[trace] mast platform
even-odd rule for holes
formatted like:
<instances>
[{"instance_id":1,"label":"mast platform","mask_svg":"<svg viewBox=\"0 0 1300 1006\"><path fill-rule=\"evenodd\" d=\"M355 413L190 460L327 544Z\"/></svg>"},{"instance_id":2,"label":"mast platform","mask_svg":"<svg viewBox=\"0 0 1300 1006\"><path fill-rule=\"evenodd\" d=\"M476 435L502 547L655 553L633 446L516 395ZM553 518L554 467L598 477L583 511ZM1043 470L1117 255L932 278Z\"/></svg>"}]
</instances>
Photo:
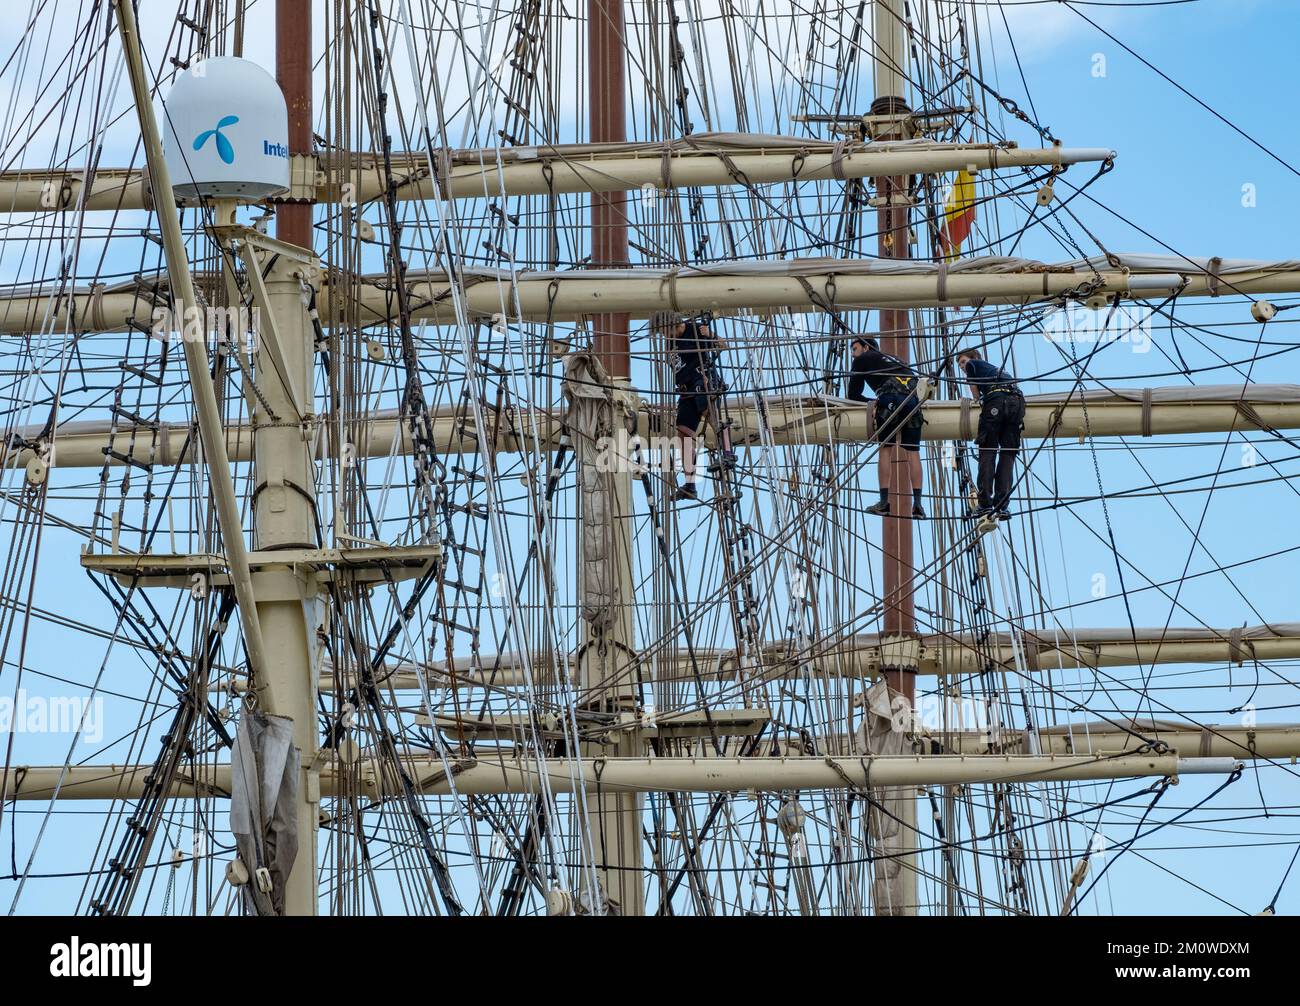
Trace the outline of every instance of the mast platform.
<instances>
[{"instance_id":1,"label":"mast platform","mask_svg":"<svg viewBox=\"0 0 1300 1006\"><path fill-rule=\"evenodd\" d=\"M255 572L284 566L311 572L318 581L364 584L417 578L432 568L441 557L441 545L436 543L426 545L353 548L252 550L247 553L249 568ZM224 586L230 584L229 569L225 556L211 553L172 554L86 553L79 559L82 567L93 572L105 573L126 586L136 583L151 587L192 588L196 576L205 576L208 586Z\"/></svg>"}]
</instances>

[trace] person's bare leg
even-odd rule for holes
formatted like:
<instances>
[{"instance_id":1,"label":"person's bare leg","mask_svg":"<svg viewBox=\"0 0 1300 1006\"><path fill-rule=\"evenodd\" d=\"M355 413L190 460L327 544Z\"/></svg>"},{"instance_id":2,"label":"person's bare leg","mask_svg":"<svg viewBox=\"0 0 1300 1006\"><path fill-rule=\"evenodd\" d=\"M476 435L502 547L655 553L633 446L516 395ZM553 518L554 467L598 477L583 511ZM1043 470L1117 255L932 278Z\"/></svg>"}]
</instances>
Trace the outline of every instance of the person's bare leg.
<instances>
[{"instance_id":1,"label":"person's bare leg","mask_svg":"<svg viewBox=\"0 0 1300 1006\"><path fill-rule=\"evenodd\" d=\"M905 488L902 483L906 471L899 466L906 461L901 455L902 448L895 442L882 446L882 485L883 501L888 511L892 513L894 505L893 501L895 497L904 492Z\"/></svg>"},{"instance_id":2,"label":"person's bare leg","mask_svg":"<svg viewBox=\"0 0 1300 1006\"><path fill-rule=\"evenodd\" d=\"M715 411L711 416L718 439L719 444L722 450L728 452L732 451L732 443L730 425L722 425Z\"/></svg>"},{"instance_id":3,"label":"person's bare leg","mask_svg":"<svg viewBox=\"0 0 1300 1006\"><path fill-rule=\"evenodd\" d=\"M914 517L921 517L924 513L924 509L922 497L922 470L920 452L908 450L905 453L911 493L910 505L906 503Z\"/></svg>"},{"instance_id":4,"label":"person's bare leg","mask_svg":"<svg viewBox=\"0 0 1300 1006\"><path fill-rule=\"evenodd\" d=\"M695 480L695 431L680 425L677 429L681 445L682 470L686 484L693 484Z\"/></svg>"},{"instance_id":5,"label":"person's bare leg","mask_svg":"<svg viewBox=\"0 0 1300 1006\"><path fill-rule=\"evenodd\" d=\"M880 443L877 454L878 476L880 498L878 502L867 508L869 512L885 517L889 512L891 499L890 488L896 476L894 469L894 448L892 444L886 443Z\"/></svg>"},{"instance_id":6,"label":"person's bare leg","mask_svg":"<svg viewBox=\"0 0 1300 1006\"><path fill-rule=\"evenodd\" d=\"M900 514L911 514L912 502L911 489L914 488L909 458L910 452L905 449L901 443L895 443L892 449L893 453L893 473L891 485L891 512L893 508L892 497L898 497Z\"/></svg>"},{"instance_id":7,"label":"person's bare leg","mask_svg":"<svg viewBox=\"0 0 1300 1006\"><path fill-rule=\"evenodd\" d=\"M728 452L732 450L730 428L722 426L718 410L715 405L711 405L705 415L706 426L713 431L717 439L719 450Z\"/></svg>"}]
</instances>

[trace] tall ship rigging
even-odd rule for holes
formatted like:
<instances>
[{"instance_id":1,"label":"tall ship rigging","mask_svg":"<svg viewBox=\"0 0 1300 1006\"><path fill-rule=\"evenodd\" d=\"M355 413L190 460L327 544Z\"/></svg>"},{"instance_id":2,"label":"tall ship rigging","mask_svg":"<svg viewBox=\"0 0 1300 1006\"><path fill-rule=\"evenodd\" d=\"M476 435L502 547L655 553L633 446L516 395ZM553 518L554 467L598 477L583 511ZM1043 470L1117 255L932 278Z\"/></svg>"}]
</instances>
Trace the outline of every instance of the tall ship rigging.
<instances>
[{"instance_id":1,"label":"tall ship rigging","mask_svg":"<svg viewBox=\"0 0 1300 1006\"><path fill-rule=\"evenodd\" d=\"M949 0L508 3L54 0L30 5L4 34L0 291L4 442L0 478L0 699L8 704L0 792L1 899L9 911L101 915L1061 915L1160 910L1167 875L1197 892L1199 908L1271 915L1288 897L1300 725L1293 725L1300 624L1288 616L1295 544L1254 534L1241 512L1294 512L1300 385L1286 381L1300 261L1215 255L1216 248L1114 247L1134 229L1108 202L1117 175L1156 170L1038 116L1003 5ZM1199 849L1258 846L1268 865L1228 889ZM1225 529L1221 496L1252 500Z\"/></svg>"}]
</instances>

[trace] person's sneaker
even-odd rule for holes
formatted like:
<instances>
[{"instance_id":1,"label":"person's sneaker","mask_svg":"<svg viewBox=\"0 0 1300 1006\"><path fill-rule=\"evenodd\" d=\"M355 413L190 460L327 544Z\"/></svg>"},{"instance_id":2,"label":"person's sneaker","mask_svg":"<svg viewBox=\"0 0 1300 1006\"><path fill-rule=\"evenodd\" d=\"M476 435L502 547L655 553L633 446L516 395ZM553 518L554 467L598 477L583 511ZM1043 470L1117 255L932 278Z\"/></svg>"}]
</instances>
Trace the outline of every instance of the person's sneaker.
<instances>
[{"instance_id":1,"label":"person's sneaker","mask_svg":"<svg viewBox=\"0 0 1300 1006\"><path fill-rule=\"evenodd\" d=\"M890 513L890 506L888 502L880 501L866 509L866 513L881 516L888 516Z\"/></svg>"},{"instance_id":2,"label":"person's sneaker","mask_svg":"<svg viewBox=\"0 0 1300 1006\"><path fill-rule=\"evenodd\" d=\"M698 499L698 492L694 483L688 483L676 489L674 499L678 501L692 501Z\"/></svg>"},{"instance_id":3,"label":"person's sneaker","mask_svg":"<svg viewBox=\"0 0 1300 1006\"><path fill-rule=\"evenodd\" d=\"M993 516L1000 521L1010 519L1011 515L1010 511L1005 507L998 507L993 512Z\"/></svg>"},{"instance_id":4,"label":"person's sneaker","mask_svg":"<svg viewBox=\"0 0 1300 1006\"><path fill-rule=\"evenodd\" d=\"M982 504L975 504L970 507L967 512L967 517L976 520L989 516L993 513L993 507Z\"/></svg>"},{"instance_id":5,"label":"person's sneaker","mask_svg":"<svg viewBox=\"0 0 1300 1006\"><path fill-rule=\"evenodd\" d=\"M912 518L917 519L926 519L927 515L921 504L914 504L911 513Z\"/></svg>"},{"instance_id":6,"label":"person's sneaker","mask_svg":"<svg viewBox=\"0 0 1300 1006\"><path fill-rule=\"evenodd\" d=\"M720 452L719 456L719 460L722 467L727 470L733 470L737 464L737 456L735 452L730 450Z\"/></svg>"}]
</instances>

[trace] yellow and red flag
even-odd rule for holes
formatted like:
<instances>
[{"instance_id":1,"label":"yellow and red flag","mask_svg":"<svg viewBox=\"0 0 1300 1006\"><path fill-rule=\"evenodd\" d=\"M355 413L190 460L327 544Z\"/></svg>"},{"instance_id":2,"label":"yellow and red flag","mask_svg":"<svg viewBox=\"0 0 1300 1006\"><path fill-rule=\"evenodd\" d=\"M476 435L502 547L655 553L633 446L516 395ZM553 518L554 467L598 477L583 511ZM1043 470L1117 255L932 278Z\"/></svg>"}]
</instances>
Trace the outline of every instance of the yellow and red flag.
<instances>
[{"instance_id":1,"label":"yellow and red flag","mask_svg":"<svg viewBox=\"0 0 1300 1006\"><path fill-rule=\"evenodd\" d=\"M940 248L945 260L951 262L960 256L961 246L971 232L975 219L975 188L973 174L963 170L958 172L945 203L944 214L939 236Z\"/></svg>"}]
</instances>

